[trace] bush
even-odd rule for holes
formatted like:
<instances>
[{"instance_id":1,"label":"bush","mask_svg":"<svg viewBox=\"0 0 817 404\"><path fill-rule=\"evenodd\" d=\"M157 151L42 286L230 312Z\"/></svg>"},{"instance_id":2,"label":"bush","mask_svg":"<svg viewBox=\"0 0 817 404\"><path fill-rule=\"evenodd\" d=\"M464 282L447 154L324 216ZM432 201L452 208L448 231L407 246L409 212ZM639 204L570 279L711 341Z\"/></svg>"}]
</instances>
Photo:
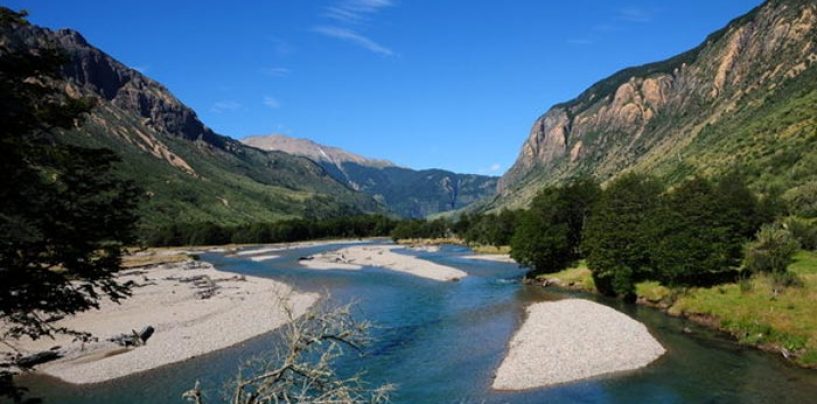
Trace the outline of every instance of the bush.
<instances>
[{"instance_id":1,"label":"bush","mask_svg":"<svg viewBox=\"0 0 817 404\"><path fill-rule=\"evenodd\" d=\"M797 187L793 188L787 191L783 194L783 199L790 213L807 218L813 218L817 217L817 181L812 181Z\"/></svg>"},{"instance_id":2,"label":"bush","mask_svg":"<svg viewBox=\"0 0 817 404\"><path fill-rule=\"evenodd\" d=\"M779 224L774 224L770 225L764 225L757 234L756 240L747 245L744 265L745 269L753 273L759 273L763 272L775 274L781 274L786 272L788 266L793 260L793 255L799 250L799 244L794 238L789 230Z\"/></svg>"},{"instance_id":3,"label":"bush","mask_svg":"<svg viewBox=\"0 0 817 404\"><path fill-rule=\"evenodd\" d=\"M817 250L817 226L812 222L802 218L794 216L784 218L782 222L786 229L790 231L792 235L800 244L801 248L811 251Z\"/></svg>"}]
</instances>

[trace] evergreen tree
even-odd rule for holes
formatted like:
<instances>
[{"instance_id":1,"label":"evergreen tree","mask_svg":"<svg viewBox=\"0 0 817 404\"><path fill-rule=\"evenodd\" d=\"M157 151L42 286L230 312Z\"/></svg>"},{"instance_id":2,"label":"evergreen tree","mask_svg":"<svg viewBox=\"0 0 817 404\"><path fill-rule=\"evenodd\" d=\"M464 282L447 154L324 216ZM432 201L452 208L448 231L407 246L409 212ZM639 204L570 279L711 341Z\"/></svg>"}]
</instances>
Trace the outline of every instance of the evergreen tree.
<instances>
[{"instance_id":1,"label":"evergreen tree","mask_svg":"<svg viewBox=\"0 0 817 404\"><path fill-rule=\"evenodd\" d=\"M648 176L630 173L622 176L613 181L601 194L586 225L582 245L597 288L602 294L623 296L626 300L635 300L635 282L649 278L653 263L650 253L651 241L648 230L649 224L648 220L658 207L659 197L663 188L657 180Z\"/></svg>"}]
</instances>

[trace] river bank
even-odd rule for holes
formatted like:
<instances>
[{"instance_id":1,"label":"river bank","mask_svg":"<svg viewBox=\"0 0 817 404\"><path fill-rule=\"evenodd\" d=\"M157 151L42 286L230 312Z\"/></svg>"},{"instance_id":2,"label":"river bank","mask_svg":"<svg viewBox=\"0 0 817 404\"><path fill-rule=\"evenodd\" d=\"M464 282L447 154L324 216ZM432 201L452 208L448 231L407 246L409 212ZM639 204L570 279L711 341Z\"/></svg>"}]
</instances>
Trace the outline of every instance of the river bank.
<instances>
[{"instance_id":1,"label":"river bank","mask_svg":"<svg viewBox=\"0 0 817 404\"><path fill-rule=\"evenodd\" d=\"M69 383L82 384L103 382L177 362L228 347L282 326L289 320L283 304L291 306L295 316L299 316L318 300L318 294L296 292L289 285L270 279L238 275L217 270L208 263L195 260L188 255L189 249L162 249L144 251L125 258L126 267L116 276L120 283L133 282L132 295L118 304L104 299L98 308L56 321L55 326L89 333L98 340L86 343L74 341L72 336L62 335L34 340L24 338L13 342L13 347L23 356L46 351L56 351L61 358L34 367L35 371L56 377ZM9 346L2 346L0 353L9 355L16 354ZM133 334L144 335L148 338L136 338Z\"/></svg>"},{"instance_id":2,"label":"river bank","mask_svg":"<svg viewBox=\"0 0 817 404\"><path fill-rule=\"evenodd\" d=\"M698 324L726 333L741 344L777 354L789 362L805 368L817 368L817 310L813 304L817 299L817 253L802 251L796 255L795 262L790 265L789 271L797 276L801 284L784 287L777 286L770 276L760 275L735 283L729 283L708 287L699 287L674 290L663 286L656 282L643 282L636 285L637 304L657 308L667 315L685 318ZM553 286L596 293L591 273L583 262L576 267L552 274L541 275L531 282L544 286Z\"/></svg>"},{"instance_id":3,"label":"river bank","mask_svg":"<svg viewBox=\"0 0 817 404\"><path fill-rule=\"evenodd\" d=\"M374 266L438 281L457 281L465 277L467 273L458 269L436 263L409 255L397 253L393 251L403 247L395 245L369 245L365 246L354 246L326 252L307 257L299 261L302 266L313 269L331 269L358 270L366 266Z\"/></svg>"}]
</instances>

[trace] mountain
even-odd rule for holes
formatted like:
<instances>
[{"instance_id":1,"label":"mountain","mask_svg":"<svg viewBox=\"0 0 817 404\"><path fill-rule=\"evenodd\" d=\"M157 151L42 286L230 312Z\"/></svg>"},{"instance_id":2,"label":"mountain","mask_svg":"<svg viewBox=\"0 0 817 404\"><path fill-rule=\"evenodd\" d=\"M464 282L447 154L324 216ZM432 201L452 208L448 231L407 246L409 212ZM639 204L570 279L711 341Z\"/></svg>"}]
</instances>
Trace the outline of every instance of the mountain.
<instances>
[{"instance_id":1,"label":"mountain","mask_svg":"<svg viewBox=\"0 0 817 404\"><path fill-rule=\"evenodd\" d=\"M311 216L318 217L383 210L375 200L337 181L319 165L309 159L280 152L262 151L212 131L199 120L193 110L183 104L159 83L124 65L90 44L77 32L70 30L51 31L35 25L2 24L0 39L20 49L55 47L62 49L68 61L63 70L64 86L70 95L91 97L97 101L95 107L79 130L58 134L58 140L93 147L108 147L123 158L117 169L122 176L133 180L145 189L148 198L142 208L143 226L152 226L175 222L211 221L216 223L231 224Z\"/></svg>"},{"instance_id":2,"label":"mountain","mask_svg":"<svg viewBox=\"0 0 817 404\"><path fill-rule=\"evenodd\" d=\"M525 206L541 187L583 175L595 175L603 181L630 170L652 173L671 183L695 174L711 175L737 168L748 175L754 187L762 192L773 188L795 193L802 187L817 187L817 92L817 3L803 0L773 0L763 4L709 36L698 47L663 61L622 70L593 85L574 99L554 106L536 120L515 164L499 180L497 198L485 206L489 209Z\"/></svg>"},{"instance_id":3,"label":"mountain","mask_svg":"<svg viewBox=\"0 0 817 404\"><path fill-rule=\"evenodd\" d=\"M484 198L494 196L497 178L482 175L460 174L438 169L414 170L397 166L388 161L367 158L333 147L318 144L310 140L294 138L280 135L246 137L243 143L265 150L275 150L309 158L319 164L336 179L345 183L351 187L370 195L383 204L391 211L403 217L420 218L434 214L462 208Z\"/></svg>"}]
</instances>

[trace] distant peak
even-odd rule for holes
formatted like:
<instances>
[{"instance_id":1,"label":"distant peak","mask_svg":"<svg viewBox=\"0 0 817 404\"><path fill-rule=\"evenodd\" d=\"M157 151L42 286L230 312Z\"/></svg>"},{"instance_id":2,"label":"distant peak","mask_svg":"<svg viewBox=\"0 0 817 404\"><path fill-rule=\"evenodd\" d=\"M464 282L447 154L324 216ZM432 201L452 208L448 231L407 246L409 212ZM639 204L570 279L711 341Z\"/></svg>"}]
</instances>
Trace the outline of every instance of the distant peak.
<instances>
[{"instance_id":1,"label":"distant peak","mask_svg":"<svg viewBox=\"0 0 817 404\"><path fill-rule=\"evenodd\" d=\"M333 164L350 163L379 168L395 166L395 164L386 160L374 159L366 157L335 147L323 145L315 142L309 139L293 137L281 134L270 134L272 135L249 136L240 141L250 146L269 151L279 151L294 155L306 157L316 161L329 162Z\"/></svg>"}]
</instances>

